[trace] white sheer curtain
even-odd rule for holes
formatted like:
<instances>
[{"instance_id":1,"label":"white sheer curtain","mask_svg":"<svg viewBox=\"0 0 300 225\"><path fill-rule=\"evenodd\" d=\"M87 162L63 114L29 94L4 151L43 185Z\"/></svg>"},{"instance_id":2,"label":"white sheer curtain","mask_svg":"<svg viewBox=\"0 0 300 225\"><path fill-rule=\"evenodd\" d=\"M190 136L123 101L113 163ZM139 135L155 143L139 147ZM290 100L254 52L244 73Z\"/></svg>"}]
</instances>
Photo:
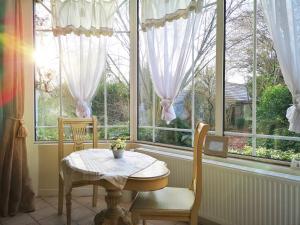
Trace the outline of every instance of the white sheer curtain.
<instances>
[{"instance_id":1,"label":"white sheer curtain","mask_svg":"<svg viewBox=\"0 0 300 225\"><path fill-rule=\"evenodd\" d=\"M91 117L91 102L99 84L105 67L106 57L106 43L107 37L93 37L95 36L87 37L84 35L69 34L64 36L59 37L61 48L61 58L62 68L70 91L76 103L76 115L79 117Z\"/></svg>"},{"instance_id":2,"label":"white sheer curtain","mask_svg":"<svg viewBox=\"0 0 300 225\"><path fill-rule=\"evenodd\" d=\"M106 58L106 36L111 36L113 31L112 27L114 15L117 9L117 5L116 0L51 0L52 12L52 17L53 31L54 35L59 36L62 67L70 91L76 103L76 115L79 117L91 117L91 102L99 84L105 66Z\"/></svg>"},{"instance_id":3,"label":"white sheer curtain","mask_svg":"<svg viewBox=\"0 0 300 225\"><path fill-rule=\"evenodd\" d=\"M184 1L165 1L155 6L156 1L146 0L142 4L142 13L148 11L144 7L154 10L157 9L157 12L147 12L142 19L142 21L149 22L144 24L145 32L144 34L148 59L152 81L155 89L156 94L160 97L162 109L162 120L165 120L169 124L176 116L173 106L174 101L181 89L183 81L186 77L186 73L192 63L191 53L192 49L193 27L199 24L195 19L198 18L194 12L186 10L189 10L191 5L195 6L197 2L191 1L185 1L185 4L181 4L175 6L171 4L180 3ZM182 9L182 5L189 7L186 9ZM156 7L149 8L151 4ZM160 11L165 10L165 15ZM182 14L182 10L187 13ZM181 15L188 18L179 17ZM151 15L155 17L151 19ZM170 21L166 19L170 17Z\"/></svg>"},{"instance_id":4,"label":"white sheer curtain","mask_svg":"<svg viewBox=\"0 0 300 225\"><path fill-rule=\"evenodd\" d=\"M278 1L272 0L262 0L265 15L278 57L278 58L285 82L293 96L293 105L288 108L286 115L289 121L289 130L300 133L300 0L282 0Z\"/></svg>"}]
</instances>

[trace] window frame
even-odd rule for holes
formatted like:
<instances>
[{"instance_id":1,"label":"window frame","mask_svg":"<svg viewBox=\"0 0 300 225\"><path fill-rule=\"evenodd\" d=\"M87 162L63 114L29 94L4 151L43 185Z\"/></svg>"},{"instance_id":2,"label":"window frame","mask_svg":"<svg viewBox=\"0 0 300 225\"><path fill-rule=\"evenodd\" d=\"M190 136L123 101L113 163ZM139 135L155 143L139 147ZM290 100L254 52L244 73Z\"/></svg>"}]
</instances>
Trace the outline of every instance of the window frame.
<instances>
[{"instance_id":1,"label":"window frame","mask_svg":"<svg viewBox=\"0 0 300 225\"><path fill-rule=\"evenodd\" d=\"M252 99L251 103L252 109L252 126L251 133L247 132L244 133L236 131L225 131L225 75L226 77L225 70L225 48L224 51L224 65L223 96L223 110L222 108L223 116L223 135L229 137L234 136L243 137L247 137L251 138L252 146L252 155L247 155L232 153L228 154L233 157L249 159L258 161L269 162L277 164L285 165L289 165L288 161L264 158L265 157L259 157L256 155L257 147L257 139L271 139L285 141L300 141L300 137L262 134L257 133L257 63L258 65L257 58L257 16L258 6L259 0L253 0L253 31L252 35L253 39L253 52L252 57L253 61L252 84ZM226 31L224 30L224 48L226 43ZM224 16L224 28L226 28L226 18ZM226 15L226 4L224 7L224 15ZM227 1L225 0L225 5Z\"/></svg>"},{"instance_id":2,"label":"window frame","mask_svg":"<svg viewBox=\"0 0 300 225\"><path fill-rule=\"evenodd\" d=\"M191 128L187 129L181 128L174 128L158 126L156 124L156 113L155 111L157 102L156 101L156 94L152 94L152 118L151 125L144 125L138 126L138 116L137 119L137 133L139 128L144 129L152 129L152 142L148 141L138 140L138 136L136 133L136 137L137 142L142 143L175 148L187 150L191 150L193 146L194 138L195 116L195 100L194 102L195 95L194 86L195 88L194 81L195 83L194 74L194 68L193 66L192 75L192 101L191 99L192 107L192 111ZM221 111L217 105L217 96L221 94L223 96L222 92L223 88L220 89L220 93L217 92L219 83L219 87L223 79L223 68L219 67L223 65L223 62L219 66L217 61L223 61L224 48L224 44L218 47L218 40L224 40L223 30L224 22L218 23L219 17L222 22L223 13L225 13L224 8L223 10L224 5L223 1L215 0L215 1L204 6L205 9L211 7L216 6L216 18L217 16L216 25L216 57L215 62L216 84L216 90L215 113L215 130L209 132L209 134L218 134L217 128L217 117L216 112ZM167 131L182 132L191 133L192 143L192 147L179 146L175 145L156 142L155 137L157 131ZM152 93L155 93L154 87L152 84ZM194 51L192 51L192 58L194 58ZM137 106L137 114L139 114L138 104ZM137 3L137 11L139 7L139 3ZM218 34L218 28L222 32ZM137 42L138 49L139 51L139 42ZM137 77L139 77L138 72L138 67L137 70ZM138 94L139 87L136 87ZM194 49L194 40L192 46ZM139 35L139 29L138 32L138 37ZM137 12L137 16L139 15ZM139 67L139 60L138 65ZM219 129L223 127L218 128Z\"/></svg>"},{"instance_id":3,"label":"window frame","mask_svg":"<svg viewBox=\"0 0 300 225\"><path fill-rule=\"evenodd\" d=\"M104 129L104 139L99 140L103 142L108 142L108 130L111 128L128 128L129 134L131 127L131 119L129 118L128 125L109 125L107 117L107 88L106 75L104 72L102 80L103 79L105 80L104 85L104 124L102 125L98 123L98 129ZM38 140L38 135L37 133L39 128L44 128L57 129L58 126L53 125L49 126L37 125L37 116L38 106L36 92L36 87L34 90L34 110L35 114L34 119L34 141L37 143L50 143L59 141L57 140ZM57 42L59 47L58 52L59 62L58 67L59 85L58 83L59 89L59 116L63 116L63 95L61 86L63 85L62 78L62 70L60 46L60 41ZM52 29L36 29L35 24L35 20L36 4L40 4L50 15L51 13L50 9L41 1L37 0L33 2L33 31L34 47L36 50L36 33L39 32L52 33ZM132 72L132 57L131 57L133 45L131 40L132 36L131 25L131 19L130 15L132 0L128 0L129 6L129 31L114 31L114 34L125 33L129 34L130 47L129 64L129 85L133 76L131 76ZM37 66L35 62L34 67L34 82L36 82L36 70ZM131 84L128 88L129 90L129 97L131 93ZM131 107L129 105L129 110L128 114L130 115L131 111ZM34 86L35 87L35 83Z\"/></svg>"},{"instance_id":4,"label":"window frame","mask_svg":"<svg viewBox=\"0 0 300 225\"><path fill-rule=\"evenodd\" d=\"M283 161L258 157L256 157L256 138L264 138L291 141L300 141L300 137L256 134L256 77L257 59L256 55L257 47L257 42L256 35L257 31L256 27L257 5L258 0L253 0L253 6L255 11L253 21L253 67L253 82L252 90L254 94L252 100L252 106L254 107L252 111L252 133L246 133L225 131L225 66L226 18L226 1L218 0L211 4L216 4L217 19L216 20L216 61L215 66L216 82L215 117L215 130L208 133L223 136L244 136L252 138L252 156L229 153L229 157L265 162L283 165L289 165L289 161ZM155 126L155 116L153 116L154 126L138 126L138 116L139 112L138 105L138 88L139 55L139 32L138 28L139 2L138 0L129 0L129 32L130 48L129 71L129 79L130 83L129 88L130 97L129 114L129 124L130 142L133 143L150 145L190 151L193 147L186 147L147 141L138 140L138 128L152 128L153 132L152 136L154 142L155 140L154 130L166 130L190 132L193 138L194 131L193 127L195 125L193 121L191 129L184 129L163 127ZM55 141L45 141L37 140L37 128L55 128L58 126L37 126L35 117L35 140L37 143L50 142L57 142ZM105 138L107 137L107 130L112 127L123 127L125 126L113 125L108 125L107 123L100 127L105 129ZM62 93L60 93L60 116L62 113ZM34 109L36 114L37 107L35 101ZM153 95L153 104L155 104L155 95ZM192 104L192 110L194 113L194 104ZM108 142L108 140L104 139L102 142ZM34 29L34 34L38 30ZM156 110L154 106L152 110ZM194 115L192 121L195 120ZM35 90L33 95L36 95Z\"/></svg>"}]
</instances>

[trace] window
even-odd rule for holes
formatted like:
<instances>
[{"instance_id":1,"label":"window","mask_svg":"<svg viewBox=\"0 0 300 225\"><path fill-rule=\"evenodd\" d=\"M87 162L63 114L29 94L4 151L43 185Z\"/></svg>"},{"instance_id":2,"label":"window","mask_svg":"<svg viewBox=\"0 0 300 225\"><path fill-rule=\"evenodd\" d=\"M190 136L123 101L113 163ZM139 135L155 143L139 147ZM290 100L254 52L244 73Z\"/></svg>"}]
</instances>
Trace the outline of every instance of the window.
<instances>
[{"instance_id":1,"label":"window","mask_svg":"<svg viewBox=\"0 0 300 225\"><path fill-rule=\"evenodd\" d=\"M271 37L268 30L261 4L261 0L226 0L225 20L219 21L220 9L224 1L204 0L203 9L199 15L200 25L198 29L193 31L192 58L191 65L187 73L183 88L175 100L174 105L177 118L167 125L161 118L161 111L160 100L155 93L152 83L145 49L144 34L139 24L138 34L133 33L130 40L129 15L129 2L138 5L140 1L130 0L118 0L119 9L117 13L114 25L114 35L109 40L107 63L105 73L92 103L93 114L97 116L100 124L100 139L110 139L117 136L129 136L129 89L138 91L138 96L130 96L138 101L138 112L137 125L137 135L138 142L155 143L191 148L193 143L193 129L199 120L210 124L210 134L221 133L229 137L229 152L237 154L289 161L295 155L300 153L300 135L288 131L288 122L285 116L286 110L292 103L291 95L284 82ZM60 61L60 51L58 41L53 35L51 29L51 21L50 0L45 0L35 4L36 73L35 77L36 119L36 139L40 141L50 140L57 140L57 117L62 115L69 117L75 116L74 102L66 84ZM130 41L133 46L138 46L138 53L139 57L138 68L130 68ZM216 63L222 52L218 47L221 41L225 41L225 66L220 71L221 66ZM138 70L138 87L130 85L129 72ZM216 23L225 25L225 40L222 34L217 33L219 29ZM224 93L220 96L216 86L224 85ZM220 110L222 106L216 104L220 101L219 97L224 99L224 109ZM220 76L223 71L224 77ZM223 127L219 124L224 122Z\"/></svg>"},{"instance_id":2,"label":"window","mask_svg":"<svg viewBox=\"0 0 300 225\"><path fill-rule=\"evenodd\" d=\"M35 71L36 129L36 140L43 141L57 140L57 116L75 117L75 104L67 86L60 62L60 51L58 39L53 36L51 28L51 11L50 0L43 0L45 1L35 3L35 48L36 66ZM100 126L99 138L104 139L110 139L117 136L129 136L129 55L130 51L129 28L129 0L118 0L119 7L114 24L114 34L109 40L106 68L102 80L99 85L98 89L92 102L92 113L97 116Z\"/></svg>"},{"instance_id":3,"label":"window","mask_svg":"<svg viewBox=\"0 0 300 225\"><path fill-rule=\"evenodd\" d=\"M273 44L264 16L262 6L260 0L227 0L226 5L226 38L225 83L225 135L229 136L230 147L230 151L234 153L283 160L290 160L292 156L299 152L300 142L300 136L288 131L288 121L285 116L287 108L292 104L292 98L290 93L284 82Z\"/></svg>"},{"instance_id":4,"label":"window","mask_svg":"<svg viewBox=\"0 0 300 225\"><path fill-rule=\"evenodd\" d=\"M205 121L210 124L211 131L214 131L215 119L215 67L216 45L216 1L206 1L202 12L199 19L201 25L198 30L194 30L193 35L193 49L192 58L193 62L186 75L188 77L184 83L183 88L175 100L174 105L175 111L177 118L168 125L161 118L161 111L160 100L155 93L151 80L145 49L144 37L143 31L139 28L139 69L138 74L139 78L138 91L138 140L152 142L182 146L191 147L193 142L193 128L198 121Z\"/></svg>"}]
</instances>

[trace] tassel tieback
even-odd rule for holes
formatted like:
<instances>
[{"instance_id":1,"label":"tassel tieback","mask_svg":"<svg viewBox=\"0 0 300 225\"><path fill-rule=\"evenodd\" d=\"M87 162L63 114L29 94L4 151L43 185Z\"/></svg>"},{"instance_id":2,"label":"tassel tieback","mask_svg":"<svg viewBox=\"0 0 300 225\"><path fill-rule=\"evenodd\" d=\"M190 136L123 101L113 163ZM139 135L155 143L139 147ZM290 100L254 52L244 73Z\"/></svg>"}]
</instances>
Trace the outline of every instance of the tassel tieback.
<instances>
[{"instance_id":1,"label":"tassel tieback","mask_svg":"<svg viewBox=\"0 0 300 225\"><path fill-rule=\"evenodd\" d=\"M9 118L16 121L19 121L19 127L17 133L17 138L23 138L27 137L28 133L28 131L26 127L25 128L25 123L23 118L19 119L20 118L11 118L13 117Z\"/></svg>"}]
</instances>

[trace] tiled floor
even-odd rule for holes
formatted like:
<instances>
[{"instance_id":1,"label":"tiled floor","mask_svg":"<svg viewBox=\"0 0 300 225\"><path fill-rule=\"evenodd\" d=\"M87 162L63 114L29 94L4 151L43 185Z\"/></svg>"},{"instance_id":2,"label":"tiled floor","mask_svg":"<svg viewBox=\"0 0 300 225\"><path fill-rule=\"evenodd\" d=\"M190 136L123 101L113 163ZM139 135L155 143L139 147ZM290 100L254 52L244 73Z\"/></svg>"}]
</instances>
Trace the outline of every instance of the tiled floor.
<instances>
[{"instance_id":1,"label":"tiled floor","mask_svg":"<svg viewBox=\"0 0 300 225\"><path fill-rule=\"evenodd\" d=\"M62 225L66 224L66 217L64 213L61 217L57 215L57 197L47 197L43 198L37 198L35 204L36 202L36 211L31 213L20 213L15 216L11 217L0 217L0 225ZM90 197L73 197L72 204L72 225L93 225L93 219L96 213L98 213L102 209L106 207L106 205L103 198L98 200L98 207L94 208L91 206L92 198ZM147 225L185 225L186 223L179 222L159 221L147 221ZM124 203L121 205L125 208L128 208L130 204L128 203Z\"/></svg>"}]
</instances>

